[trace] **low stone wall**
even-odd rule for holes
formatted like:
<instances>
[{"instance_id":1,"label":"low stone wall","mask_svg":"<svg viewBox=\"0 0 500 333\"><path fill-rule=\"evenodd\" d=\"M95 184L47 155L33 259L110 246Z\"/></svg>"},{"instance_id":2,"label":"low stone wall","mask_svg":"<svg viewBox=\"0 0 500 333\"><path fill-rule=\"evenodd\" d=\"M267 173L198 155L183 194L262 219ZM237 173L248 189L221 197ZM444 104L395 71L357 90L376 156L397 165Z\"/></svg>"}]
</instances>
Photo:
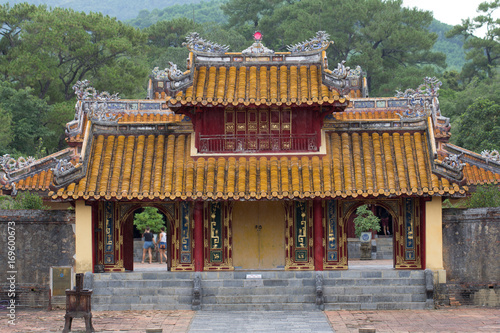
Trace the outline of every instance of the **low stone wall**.
<instances>
[{"instance_id":1,"label":"low stone wall","mask_svg":"<svg viewBox=\"0 0 500 333\"><path fill-rule=\"evenodd\" d=\"M66 210L0 210L0 262L0 299L3 301L13 299L9 294L15 293L15 301L16 307L47 307L49 302L50 266L74 266L75 244L74 226L75 222L74 211ZM15 256L9 255L9 246L15 246Z\"/></svg>"},{"instance_id":2,"label":"low stone wall","mask_svg":"<svg viewBox=\"0 0 500 333\"><path fill-rule=\"evenodd\" d=\"M436 289L436 304L441 305L465 305L488 306L500 306L500 208L479 208L475 209L443 209L443 259L447 277L446 284L438 285Z\"/></svg>"}]
</instances>

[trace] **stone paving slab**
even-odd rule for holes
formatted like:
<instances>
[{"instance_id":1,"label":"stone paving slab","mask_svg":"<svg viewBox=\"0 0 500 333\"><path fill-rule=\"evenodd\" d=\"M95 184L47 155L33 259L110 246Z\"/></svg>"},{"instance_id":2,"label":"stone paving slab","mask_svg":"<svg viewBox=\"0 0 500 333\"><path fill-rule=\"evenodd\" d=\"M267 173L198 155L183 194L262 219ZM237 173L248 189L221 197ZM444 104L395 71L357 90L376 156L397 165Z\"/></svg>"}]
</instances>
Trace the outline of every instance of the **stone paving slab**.
<instances>
[{"instance_id":1,"label":"stone paving slab","mask_svg":"<svg viewBox=\"0 0 500 333\"><path fill-rule=\"evenodd\" d=\"M201 311L196 314L188 332L192 333L209 332L231 333L240 332L302 332L331 333L332 329L324 313L320 311L309 312L283 311L232 311L228 312L208 311Z\"/></svg>"},{"instance_id":2,"label":"stone paving slab","mask_svg":"<svg viewBox=\"0 0 500 333\"><path fill-rule=\"evenodd\" d=\"M196 312L192 311L182 311L180 310L172 311L144 310L142 311L92 311L92 322L96 332L123 332L132 333L138 332L143 333L147 330L162 329L162 333L184 333L188 331L191 322ZM9 325L6 311L0 311L0 332L4 333L51 332L62 332L65 322L64 318L65 310L46 311L42 310L22 310L16 309L16 326ZM72 324L72 332L85 332L85 324L83 318L74 318Z\"/></svg>"},{"instance_id":3,"label":"stone paving slab","mask_svg":"<svg viewBox=\"0 0 500 333\"><path fill-rule=\"evenodd\" d=\"M385 310L363 311L307 311L299 312L277 311L228 312L190 311L161 311L157 310L137 311L93 311L93 325L97 332L139 332L144 333L148 330L161 329L163 333L171 332L180 333L195 332L319 332L356 333L363 328L374 328L377 333L394 332L500 332L500 308L481 308L461 307L435 310ZM5 333L48 332L61 332L64 326L64 310L49 311L16 309L16 326L9 325L6 310L0 311L0 332ZM72 332L84 332L85 328L83 319L77 318L73 320Z\"/></svg>"},{"instance_id":4,"label":"stone paving slab","mask_svg":"<svg viewBox=\"0 0 500 333\"><path fill-rule=\"evenodd\" d=\"M472 308L463 307L459 308L447 308L436 310L388 310L366 311L325 311L325 314L328 318L335 333L350 333L359 332L359 328L375 328L377 333L386 332L496 332L500 332L500 309L496 308Z\"/></svg>"}]
</instances>

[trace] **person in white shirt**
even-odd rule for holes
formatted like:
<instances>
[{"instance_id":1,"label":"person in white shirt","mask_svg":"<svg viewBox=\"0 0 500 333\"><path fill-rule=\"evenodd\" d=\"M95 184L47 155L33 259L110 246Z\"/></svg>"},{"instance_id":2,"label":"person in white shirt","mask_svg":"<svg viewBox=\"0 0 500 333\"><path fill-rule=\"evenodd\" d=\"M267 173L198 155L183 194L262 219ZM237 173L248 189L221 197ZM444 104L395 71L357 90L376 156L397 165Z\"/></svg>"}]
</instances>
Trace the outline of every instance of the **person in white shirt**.
<instances>
[{"instance_id":1,"label":"person in white shirt","mask_svg":"<svg viewBox=\"0 0 500 333\"><path fill-rule=\"evenodd\" d=\"M159 237L159 242L160 260L160 264L162 264L163 258L165 258L165 262L168 266L168 261L166 251L167 253L167 235L165 231L165 227L161 227L161 231Z\"/></svg>"}]
</instances>

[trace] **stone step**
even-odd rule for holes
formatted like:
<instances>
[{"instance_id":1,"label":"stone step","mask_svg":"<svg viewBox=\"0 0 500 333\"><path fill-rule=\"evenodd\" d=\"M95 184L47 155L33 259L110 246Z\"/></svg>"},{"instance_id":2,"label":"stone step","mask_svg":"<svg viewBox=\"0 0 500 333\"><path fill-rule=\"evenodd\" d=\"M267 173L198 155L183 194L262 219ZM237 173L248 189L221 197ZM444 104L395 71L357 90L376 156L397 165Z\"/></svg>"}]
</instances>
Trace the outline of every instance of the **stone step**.
<instances>
[{"instance_id":1,"label":"stone step","mask_svg":"<svg viewBox=\"0 0 500 333\"><path fill-rule=\"evenodd\" d=\"M362 279L383 278L409 278L424 279L424 271L410 270L372 270L374 269L367 270L363 270L357 269L355 270L331 271L324 271L323 273L324 279L333 279L340 278L353 279L357 279L364 278Z\"/></svg>"},{"instance_id":2,"label":"stone step","mask_svg":"<svg viewBox=\"0 0 500 333\"><path fill-rule=\"evenodd\" d=\"M202 297L201 309L218 311L241 310L295 310L299 311L316 309L316 271L264 271L244 272L240 271L222 272L162 272L94 273L92 305L94 310L175 310L191 309L194 279L197 275L201 277ZM367 269L353 269L341 271L322 271L325 309L359 310L364 309L424 309L430 306L426 301L425 276L424 271L406 271Z\"/></svg>"},{"instance_id":3,"label":"stone step","mask_svg":"<svg viewBox=\"0 0 500 333\"><path fill-rule=\"evenodd\" d=\"M177 280L192 280L195 276L194 272L177 272L161 271L159 272L136 272L114 273L102 273L94 274L94 282L99 281L120 280L164 280L168 279Z\"/></svg>"},{"instance_id":4,"label":"stone step","mask_svg":"<svg viewBox=\"0 0 500 333\"><path fill-rule=\"evenodd\" d=\"M207 311L317 311L316 304L296 303L254 303L252 304L212 304L202 305L202 310Z\"/></svg>"},{"instance_id":5,"label":"stone step","mask_svg":"<svg viewBox=\"0 0 500 333\"><path fill-rule=\"evenodd\" d=\"M392 286L388 285L384 286L379 285L375 286L359 286L355 287L335 286L330 286L324 285L323 289L325 294L327 293L330 295L353 295L366 294L370 295L387 294L426 294L425 286L421 285L405 286Z\"/></svg>"},{"instance_id":6,"label":"stone step","mask_svg":"<svg viewBox=\"0 0 500 333\"><path fill-rule=\"evenodd\" d=\"M394 303L403 302L426 302L426 294L392 294L380 295L360 294L357 295L325 295L325 303L389 303L396 302Z\"/></svg>"},{"instance_id":7,"label":"stone step","mask_svg":"<svg viewBox=\"0 0 500 333\"><path fill-rule=\"evenodd\" d=\"M269 303L276 303L280 304L291 303L314 303L316 299L314 295L234 295L230 296L203 296L203 304L247 304L260 303L264 304Z\"/></svg>"},{"instance_id":8,"label":"stone step","mask_svg":"<svg viewBox=\"0 0 500 333\"><path fill-rule=\"evenodd\" d=\"M270 287L248 288L237 288L233 287L215 288L202 287L203 291L202 290L203 296L208 296L219 295L223 296L238 295L285 295L283 294L295 295L314 294L315 290L315 287L300 288L280 287Z\"/></svg>"},{"instance_id":9,"label":"stone step","mask_svg":"<svg viewBox=\"0 0 500 333\"><path fill-rule=\"evenodd\" d=\"M390 303L325 303L325 310L420 310L427 309L428 305L424 302L392 302Z\"/></svg>"},{"instance_id":10,"label":"stone step","mask_svg":"<svg viewBox=\"0 0 500 333\"><path fill-rule=\"evenodd\" d=\"M423 279L413 279L393 278L389 278L385 279L379 278L381 279L360 279L356 280L348 279L323 279L323 286L344 286L348 287L363 286L404 286L419 285L423 285Z\"/></svg>"},{"instance_id":11,"label":"stone step","mask_svg":"<svg viewBox=\"0 0 500 333\"><path fill-rule=\"evenodd\" d=\"M141 288L164 288L168 287L191 288L193 287L193 280L112 280L108 281L95 281L93 289L106 288L132 288L136 289Z\"/></svg>"},{"instance_id":12,"label":"stone step","mask_svg":"<svg viewBox=\"0 0 500 333\"><path fill-rule=\"evenodd\" d=\"M139 304L135 303L131 304L118 303L102 304L96 304L92 303L92 310L97 311L112 311L145 310L191 310L191 304L183 304L179 303L171 304L166 303L150 304Z\"/></svg>"},{"instance_id":13,"label":"stone step","mask_svg":"<svg viewBox=\"0 0 500 333\"><path fill-rule=\"evenodd\" d=\"M291 280L283 279L253 279L251 280L202 280L202 286L208 288L229 288L233 287L244 288L267 287L310 287L315 286L315 280L311 279L289 279Z\"/></svg>"}]
</instances>

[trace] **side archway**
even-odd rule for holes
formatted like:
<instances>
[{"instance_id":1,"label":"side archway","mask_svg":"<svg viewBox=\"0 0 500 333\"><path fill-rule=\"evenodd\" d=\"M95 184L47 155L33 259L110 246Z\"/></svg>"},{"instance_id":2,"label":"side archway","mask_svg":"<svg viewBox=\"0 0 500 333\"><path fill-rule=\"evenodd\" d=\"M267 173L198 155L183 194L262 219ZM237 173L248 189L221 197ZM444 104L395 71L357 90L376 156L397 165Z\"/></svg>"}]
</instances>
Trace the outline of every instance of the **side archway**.
<instances>
[{"instance_id":1,"label":"side archway","mask_svg":"<svg viewBox=\"0 0 500 333\"><path fill-rule=\"evenodd\" d=\"M134 243L133 232L134 228L133 221L135 213L145 207L152 207L157 208L160 213L165 216L165 224L167 236L167 247L168 267L171 267L172 240L172 236L174 232L174 206L166 204L146 203L136 203L138 204L126 205L121 205L120 210L122 214L119 221L121 234L120 237L123 237L122 247L123 246L122 254L123 252L123 264L125 270L133 271L134 267Z\"/></svg>"}]
</instances>

